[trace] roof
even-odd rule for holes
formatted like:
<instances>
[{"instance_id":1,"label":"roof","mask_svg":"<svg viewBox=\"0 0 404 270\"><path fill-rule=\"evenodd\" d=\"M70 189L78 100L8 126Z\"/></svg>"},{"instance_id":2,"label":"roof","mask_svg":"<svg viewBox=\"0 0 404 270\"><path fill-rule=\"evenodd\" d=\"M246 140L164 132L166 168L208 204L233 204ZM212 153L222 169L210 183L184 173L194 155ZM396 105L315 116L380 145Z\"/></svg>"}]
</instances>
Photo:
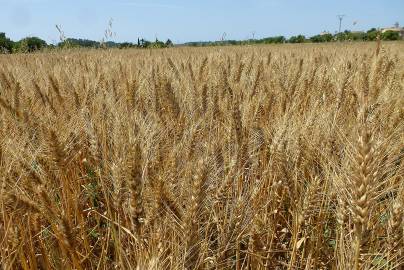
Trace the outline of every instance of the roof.
<instances>
[{"instance_id":1,"label":"roof","mask_svg":"<svg viewBox=\"0 0 404 270\"><path fill-rule=\"evenodd\" d=\"M398 32L404 32L404 28L400 27L389 27L387 28L383 28L381 29L382 33L389 31Z\"/></svg>"},{"instance_id":2,"label":"roof","mask_svg":"<svg viewBox=\"0 0 404 270\"><path fill-rule=\"evenodd\" d=\"M324 35L331 34L331 33L327 31L324 31L320 33L320 35Z\"/></svg>"}]
</instances>

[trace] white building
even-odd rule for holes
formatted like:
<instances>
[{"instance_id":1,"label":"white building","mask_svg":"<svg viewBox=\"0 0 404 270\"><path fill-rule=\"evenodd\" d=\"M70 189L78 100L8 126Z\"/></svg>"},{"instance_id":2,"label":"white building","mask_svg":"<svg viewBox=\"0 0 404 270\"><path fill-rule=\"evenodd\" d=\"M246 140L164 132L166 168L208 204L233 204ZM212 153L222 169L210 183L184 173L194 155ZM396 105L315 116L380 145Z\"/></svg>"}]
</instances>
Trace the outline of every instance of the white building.
<instances>
[{"instance_id":1,"label":"white building","mask_svg":"<svg viewBox=\"0 0 404 270\"><path fill-rule=\"evenodd\" d=\"M382 28L381 31L383 33L388 32L386 31L398 32L401 38L403 39L404 37L404 27L400 27L399 23L397 23L392 27Z\"/></svg>"}]
</instances>

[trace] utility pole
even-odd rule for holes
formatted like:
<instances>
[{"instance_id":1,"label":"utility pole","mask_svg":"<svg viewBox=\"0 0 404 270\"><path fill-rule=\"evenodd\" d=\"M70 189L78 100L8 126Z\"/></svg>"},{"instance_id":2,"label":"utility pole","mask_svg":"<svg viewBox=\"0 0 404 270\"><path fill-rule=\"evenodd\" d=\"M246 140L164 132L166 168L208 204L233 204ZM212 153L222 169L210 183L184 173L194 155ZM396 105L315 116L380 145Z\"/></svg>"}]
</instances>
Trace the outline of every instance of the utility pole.
<instances>
[{"instance_id":1,"label":"utility pole","mask_svg":"<svg viewBox=\"0 0 404 270\"><path fill-rule=\"evenodd\" d=\"M343 18L347 15L341 14L339 15L337 15L337 17L339 20L339 29L338 33L342 32L341 31L342 22Z\"/></svg>"},{"instance_id":2,"label":"utility pole","mask_svg":"<svg viewBox=\"0 0 404 270\"><path fill-rule=\"evenodd\" d=\"M224 32L221 38L221 41L224 41L227 35L227 34L228 33Z\"/></svg>"}]
</instances>

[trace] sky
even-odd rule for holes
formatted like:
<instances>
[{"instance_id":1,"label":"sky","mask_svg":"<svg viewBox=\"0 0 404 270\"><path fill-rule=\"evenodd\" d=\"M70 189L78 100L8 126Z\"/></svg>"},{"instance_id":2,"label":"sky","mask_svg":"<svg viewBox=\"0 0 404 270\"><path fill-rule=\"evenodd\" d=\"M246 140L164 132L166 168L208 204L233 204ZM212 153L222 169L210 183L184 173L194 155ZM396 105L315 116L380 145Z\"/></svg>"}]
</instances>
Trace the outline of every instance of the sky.
<instances>
[{"instance_id":1,"label":"sky","mask_svg":"<svg viewBox=\"0 0 404 270\"><path fill-rule=\"evenodd\" d=\"M157 39L162 40L169 38L175 43L181 43L189 41L214 40L220 40L224 34L226 39L237 39L260 38L279 35L283 35L287 37L300 34L311 36L324 31L334 32L338 30L337 14L345 14L342 24L342 30L367 30L373 27L383 27L392 26L396 21L404 26L404 0L243 0L206 0L200 1L180 0L48 0L0 0L0 32L5 32L7 36L16 41L27 36L37 36L51 43L58 42L60 36L55 26L60 25L66 37L85 38L100 41L104 36L104 32L108 27L108 23L112 18L112 31L115 35L111 39L119 42L128 41L135 42L139 36L149 40Z\"/></svg>"}]
</instances>

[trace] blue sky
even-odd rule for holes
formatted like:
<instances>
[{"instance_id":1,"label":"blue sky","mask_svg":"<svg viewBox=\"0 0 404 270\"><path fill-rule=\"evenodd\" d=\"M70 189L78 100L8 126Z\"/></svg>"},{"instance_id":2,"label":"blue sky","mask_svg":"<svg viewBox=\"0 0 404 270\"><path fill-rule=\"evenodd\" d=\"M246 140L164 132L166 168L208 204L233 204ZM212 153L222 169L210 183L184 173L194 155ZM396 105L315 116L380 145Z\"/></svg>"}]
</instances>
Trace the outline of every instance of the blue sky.
<instances>
[{"instance_id":1,"label":"blue sky","mask_svg":"<svg viewBox=\"0 0 404 270\"><path fill-rule=\"evenodd\" d=\"M151 40L157 36L161 41L170 38L175 42L206 40L219 40L225 31L227 39L242 39L251 38L255 31L255 38L279 35L287 36L302 34L309 36L316 34L324 30L334 32L338 29L337 14L346 14L343 23L342 29L358 30L379 27L390 26L397 22L404 25L404 0L243 0L206 0L202 1L182 0L71 0L0 0L0 32L4 32L15 41L26 36L38 36L50 42L59 40L59 35L55 27L56 23L61 25L67 37L87 38L95 40L101 40L109 20L113 19L112 29L116 34L114 41L136 41L139 36ZM352 25L354 21L358 21L356 25Z\"/></svg>"}]
</instances>

